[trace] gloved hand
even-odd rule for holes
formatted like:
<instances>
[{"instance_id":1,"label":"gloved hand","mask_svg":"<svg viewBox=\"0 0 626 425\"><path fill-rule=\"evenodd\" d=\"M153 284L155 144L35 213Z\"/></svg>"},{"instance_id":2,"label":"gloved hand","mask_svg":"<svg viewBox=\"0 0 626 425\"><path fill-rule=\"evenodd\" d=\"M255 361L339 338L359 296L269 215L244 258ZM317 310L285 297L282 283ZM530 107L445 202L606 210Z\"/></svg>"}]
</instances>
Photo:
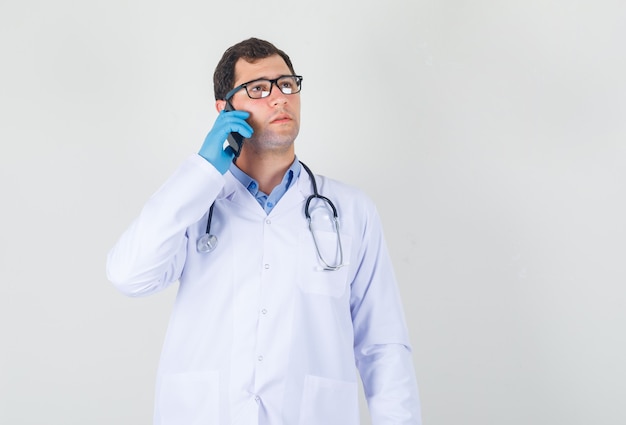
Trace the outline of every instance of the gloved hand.
<instances>
[{"instance_id":1,"label":"gloved hand","mask_svg":"<svg viewBox=\"0 0 626 425\"><path fill-rule=\"evenodd\" d=\"M245 120L249 117L249 112L238 110L234 111L221 111L212 128L207 135L201 148L199 154L213 165L219 171L223 174L228 170L234 157L234 152L230 146L224 148L224 144L230 132L237 132L246 138L252 137L253 129Z\"/></svg>"}]
</instances>

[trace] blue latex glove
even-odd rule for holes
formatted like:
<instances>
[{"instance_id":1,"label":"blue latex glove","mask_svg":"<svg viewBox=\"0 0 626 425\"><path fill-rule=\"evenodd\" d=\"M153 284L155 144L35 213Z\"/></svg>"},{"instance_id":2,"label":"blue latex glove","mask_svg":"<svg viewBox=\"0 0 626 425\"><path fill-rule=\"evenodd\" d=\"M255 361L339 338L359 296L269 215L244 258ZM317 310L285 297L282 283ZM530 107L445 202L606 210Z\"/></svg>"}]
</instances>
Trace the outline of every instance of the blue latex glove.
<instances>
[{"instance_id":1,"label":"blue latex glove","mask_svg":"<svg viewBox=\"0 0 626 425\"><path fill-rule=\"evenodd\" d=\"M236 132L247 138L251 137L254 129L244 120L249 117L249 113L245 111L236 110L234 111L221 111L214 124L213 127L207 135L201 148L199 154L214 166L219 171L223 174L228 170L234 157L234 152L230 146L224 148L224 144L230 132Z\"/></svg>"}]
</instances>

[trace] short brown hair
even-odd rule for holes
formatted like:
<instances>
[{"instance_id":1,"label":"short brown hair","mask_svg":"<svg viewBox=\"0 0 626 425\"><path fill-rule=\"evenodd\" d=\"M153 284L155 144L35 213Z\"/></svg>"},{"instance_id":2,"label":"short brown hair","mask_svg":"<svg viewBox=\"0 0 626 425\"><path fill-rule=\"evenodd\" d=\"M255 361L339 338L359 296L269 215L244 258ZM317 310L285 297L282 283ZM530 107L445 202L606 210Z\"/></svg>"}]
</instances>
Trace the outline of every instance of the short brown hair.
<instances>
[{"instance_id":1,"label":"short brown hair","mask_svg":"<svg viewBox=\"0 0 626 425\"><path fill-rule=\"evenodd\" d=\"M213 77L215 100L223 100L228 92L234 88L235 72L235 65L239 59L243 59L248 62L252 63L258 59L266 58L277 54L282 57L292 74L295 74L290 58L285 52L279 49L269 42L255 38L251 38L240 42L232 46L225 51L215 70Z\"/></svg>"}]
</instances>

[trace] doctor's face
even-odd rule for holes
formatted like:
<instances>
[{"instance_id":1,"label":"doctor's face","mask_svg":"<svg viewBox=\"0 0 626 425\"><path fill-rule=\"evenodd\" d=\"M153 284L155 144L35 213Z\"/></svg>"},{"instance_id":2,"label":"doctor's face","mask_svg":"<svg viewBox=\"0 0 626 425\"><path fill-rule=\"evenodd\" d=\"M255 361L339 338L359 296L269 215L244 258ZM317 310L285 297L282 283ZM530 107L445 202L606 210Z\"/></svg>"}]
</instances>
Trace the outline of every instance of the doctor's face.
<instances>
[{"instance_id":1,"label":"doctor's face","mask_svg":"<svg viewBox=\"0 0 626 425\"><path fill-rule=\"evenodd\" d=\"M251 99L244 89L238 91L230 100L235 109L242 110L249 112L250 116L247 120L254 130L252 137L246 140L246 144L257 151L274 151L279 152L293 148L293 143L299 131L300 121L300 93L292 94L283 94L276 85L272 85L272 90L268 97L257 99ZM260 78L273 79L286 75L291 75L291 72L282 58L278 54L266 58L258 59L252 64L240 58L235 66L235 82L234 87Z\"/></svg>"}]
</instances>

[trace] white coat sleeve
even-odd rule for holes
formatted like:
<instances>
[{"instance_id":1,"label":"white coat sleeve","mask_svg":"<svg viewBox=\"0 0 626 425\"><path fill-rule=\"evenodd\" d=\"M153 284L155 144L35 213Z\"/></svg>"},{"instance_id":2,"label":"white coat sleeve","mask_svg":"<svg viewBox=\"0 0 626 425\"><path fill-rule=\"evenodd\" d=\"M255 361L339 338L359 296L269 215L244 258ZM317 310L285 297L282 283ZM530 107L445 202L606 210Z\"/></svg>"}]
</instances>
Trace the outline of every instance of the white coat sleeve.
<instances>
[{"instance_id":1,"label":"white coat sleeve","mask_svg":"<svg viewBox=\"0 0 626 425\"><path fill-rule=\"evenodd\" d=\"M401 301L392 264L385 244L381 223L373 205L369 210L366 226L358 258L357 270L351 285L351 309L355 339L354 347L356 363L360 373L373 425L421 425L421 413L418 390L412 359L411 349Z\"/></svg>"},{"instance_id":2,"label":"white coat sleeve","mask_svg":"<svg viewBox=\"0 0 626 425\"><path fill-rule=\"evenodd\" d=\"M147 295L163 289L178 280L182 272L186 257L187 238L186 233L187 227L201 219L217 196L224 184L224 178L215 168L199 155L193 155L188 158L145 204L139 215L122 235L107 256L107 278L123 293L130 296Z\"/></svg>"}]
</instances>

